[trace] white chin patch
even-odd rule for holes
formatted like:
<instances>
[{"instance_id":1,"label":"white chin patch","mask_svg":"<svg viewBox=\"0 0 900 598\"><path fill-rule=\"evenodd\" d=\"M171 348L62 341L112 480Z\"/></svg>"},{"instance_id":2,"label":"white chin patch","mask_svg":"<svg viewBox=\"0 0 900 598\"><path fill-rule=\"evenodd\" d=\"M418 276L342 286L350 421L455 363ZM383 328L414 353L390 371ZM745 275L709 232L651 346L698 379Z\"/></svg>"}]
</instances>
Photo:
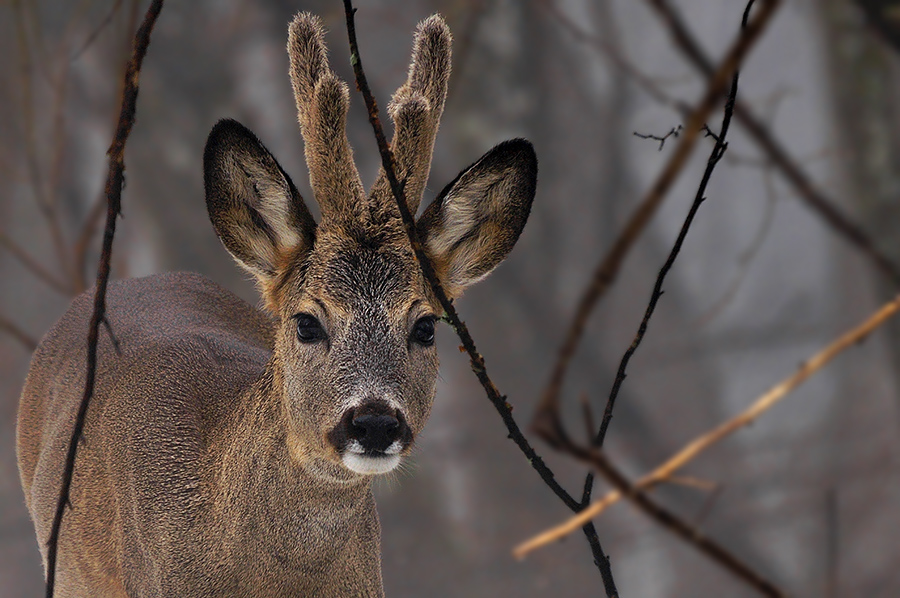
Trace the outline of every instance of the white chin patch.
<instances>
[{"instance_id":1,"label":"white chin patch","mask_svg":"<svg viewBox=\"0 0 900 598\"><path fill-rule=\"evenodd\" d=\"M399 454L386 454L379 456L373 456L364 454L360 454L348 451L343 454L342 459L344 465L351 470L357 473L365 475L372 475L388 473L392 470L400 463L401 457Z\"/></svg>"}]
</instances>

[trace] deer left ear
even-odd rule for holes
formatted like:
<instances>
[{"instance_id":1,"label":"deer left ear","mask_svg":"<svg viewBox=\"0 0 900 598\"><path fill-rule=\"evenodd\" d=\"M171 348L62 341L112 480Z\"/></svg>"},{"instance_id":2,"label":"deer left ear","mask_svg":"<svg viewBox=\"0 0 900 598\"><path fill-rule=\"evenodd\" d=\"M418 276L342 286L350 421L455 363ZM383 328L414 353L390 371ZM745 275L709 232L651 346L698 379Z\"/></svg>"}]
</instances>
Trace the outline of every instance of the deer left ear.
<instances>
[{"instance_id":1,"label":"deer left ear","mask_svg":"<svg viewBox=\"0 0 900 598\"><path fill-rule=\"evenodd\" d=\"M215 125L209 136L204 153L204 177L208 212L217 235L235 259L255 276L265 288L276 276L286 254L310 250L314 240L316 225L302 198L288 176L269 152L251 131L236 121L225 119Z\"/></svg>"},{"instance_id":2,"label":"deer left ear","mask_svg":"<svg viewBox=\"0 0 900 598\"><path fill-rule=\"evenodd\" d=\"M524 227L530 211L536 187L537 161L532 144L523 139L514 139L497 145L471 166L464 170L439 195L420 218L417 225L419 236L449 297L459 297L465 288L487 276L511 251Z\"/></svg>"}]
</instances>

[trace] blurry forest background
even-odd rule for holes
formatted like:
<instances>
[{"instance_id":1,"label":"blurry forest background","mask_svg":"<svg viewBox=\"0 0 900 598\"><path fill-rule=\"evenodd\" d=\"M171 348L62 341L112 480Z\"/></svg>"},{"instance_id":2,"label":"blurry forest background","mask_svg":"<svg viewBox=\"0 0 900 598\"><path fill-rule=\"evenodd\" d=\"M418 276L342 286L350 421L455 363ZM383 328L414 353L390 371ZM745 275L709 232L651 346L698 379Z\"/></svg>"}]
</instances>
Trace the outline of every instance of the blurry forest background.
<instances>
[{"instance_id":1,"label":"blurry forest background","mask_svg":"<svg viewBox=\"0 0 900 598\"><path fill-rule=\"evenodd\" d=\"M667 27L645 2L630 0L370 0L358 2L357 28L368 79L382 107L404 79L416 22L439 10L454 31L454 70L425 202L489 147L512 136L531 139L539 157L538 192L529 224L507 263L457 303L499 387L527 426L579 296L598 261L677 143L639 139L632 132L661 136L684 121L674 106L648 93L635 74L640 72L669 97L693 105L707 84L675 48ZM646 472L692 437L736 413L807 357L891 295L896 286L811 210L736 120L727 155L715 174L642 347L632 360L606 444L611 457L634 477ZM32 346L95 275L108 146L118 112L121 74L146 3L132 0L8 0L0 5L0 451L0 598L25 598L43 593L36 539L21 496L14 450L16 407ZM890 325L841 357L779 406L690 466L686 474L716 483L716 490L671 485L654 491L659 498L795 596L900 596L900 415L897 325ZM352 82L341 3L334 0L197 0L165 4L141 76L136 126L127 147L123 213L113 252L115 277L175 270L197 270L256 304L256 291L216 240L203 201L201 156L206 136L218 118L235 117L256 132L311 200L284 52L287 22L298 9L316 12L328 24L332 67ZM604 596L601 580L581 533L516 562L511 546L569 515L518 452L475 379L451 329L440 331L442 375L432 417L407 471L377 485L386 591L389 596ZM814 183L894 260L900 260L900 56L868 22L860 5L849 0L785 1L743 67L740 97ZM570 430L581 430L580 394L601 412L621 355L632 340L653 284L697 187L712 141L704 139L593 318L562 395ZM625 503L604 514L596 524L621 596L751 596L750 589ZM744 1L679 0L676 5L702 47L717 60L737 34ZM364 183L374 180L379 158L361 98L354 94L348 128ZM585 467L535 441L562 483L579 495Z\"/></svg>"}]
</instances>

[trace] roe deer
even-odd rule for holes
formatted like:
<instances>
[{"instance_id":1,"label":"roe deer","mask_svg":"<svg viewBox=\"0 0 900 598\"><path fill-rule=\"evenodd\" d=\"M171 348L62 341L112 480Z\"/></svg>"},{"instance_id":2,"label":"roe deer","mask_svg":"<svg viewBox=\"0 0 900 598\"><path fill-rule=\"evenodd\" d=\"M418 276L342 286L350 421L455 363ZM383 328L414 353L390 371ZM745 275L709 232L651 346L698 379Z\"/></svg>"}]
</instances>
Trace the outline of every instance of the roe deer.
<instances>
[{"instance_id":1,"label":"roe deer","mask_svg":"<svg viewBox=\"0 0 900 598\"><path fill-rule=\"evenodd\" d=\"M231 120L222 120L211 131L204 154L206 200L211 223L230 254L257 278L268 314L258 310L196 274L169 274L113 283L109 286L107 315L122 352L102 338L96 390L88 414L59 547L58 596L186 596L382 596L379 524L370 485L373 475L392 471L409 451L431 410L438 368L433 329L441 308L420 272L383 171L366 197L352 157L345 130L349 90L328 67L323 29L317 16L298 14L289 28L290 71L313 191L323 216L317 225L287 174L250 130ZM529 142L519 139L497 145L449 184L417 221L418 233L450 297L489 273L511 251L528 217L536 185L536 158ZM67 447L84 384L86 332L93 300L90 292L77 298L36 350L20 401L17 436L20 475L44 558ZM417 210L427 178L450 71L450 33L440 16L433 16L418 25L407 82L395 93L389 108L395 128L392 146L411 213Z\"/></svg>"}]
</instances>

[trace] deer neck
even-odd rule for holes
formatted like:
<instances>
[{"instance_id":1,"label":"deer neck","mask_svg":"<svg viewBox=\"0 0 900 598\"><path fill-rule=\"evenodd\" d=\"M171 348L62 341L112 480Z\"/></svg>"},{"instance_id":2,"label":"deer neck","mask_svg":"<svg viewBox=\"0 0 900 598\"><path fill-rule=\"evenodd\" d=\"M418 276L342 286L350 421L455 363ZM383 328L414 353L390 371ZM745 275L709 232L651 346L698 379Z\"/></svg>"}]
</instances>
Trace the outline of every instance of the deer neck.
<instances>
[{"instance_id":1,"label":"deer neck","mask_svg":"<svg viewBox=\"0 0 900 598\"><path fill-rule=\"evenodd\" d=\"M281 390L281 370L273 357L260 380L245 393L232 421L224 429L225 445L216 492L222 518L228 522L234 545L242 545L240 536L252 534L256 542L263 542L280 563L293 563L301 569L328 567L328 562L344 551L335 549L354 542L354 530L378 528L369 478L358 477L342 479L326 475L335 466L313 460L298 460L291 448L292 443Z\"/></svg>"}]
</instances>

